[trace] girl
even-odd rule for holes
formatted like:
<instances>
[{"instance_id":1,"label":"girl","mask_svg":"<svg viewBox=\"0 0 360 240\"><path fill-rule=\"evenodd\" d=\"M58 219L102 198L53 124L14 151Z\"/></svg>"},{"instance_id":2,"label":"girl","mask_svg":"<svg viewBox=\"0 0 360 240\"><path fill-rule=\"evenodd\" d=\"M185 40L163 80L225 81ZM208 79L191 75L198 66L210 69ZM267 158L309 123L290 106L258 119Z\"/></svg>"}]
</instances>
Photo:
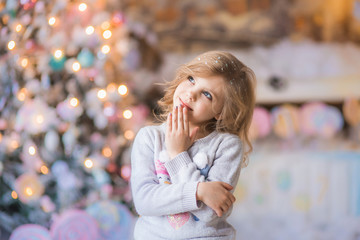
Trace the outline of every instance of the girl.
<instances>
[{"instance_id":1,"label":"girl","mask_svg":"<svg viewBox=\"0 0 360 240\"><path fill-rule=\"evenodd\" d=\"M163 112L163 124L158 126L149 126L141 129L134 140L131 157L132 166L131 183L133 197L136 210L141 216L135 225L134 236L136 240L175 239L235 239L235 229L225 221L230 214L235 199L232 193L233 188L237 183L242 165L246 163L247 156L253 149L248 137L248 132L252 117L255 101L255 76L253 71L228 52L212 51L204 53L178 69L174 80L169 82L164 97L159 101L159 105Z\"/></svg>"}]
</instances>

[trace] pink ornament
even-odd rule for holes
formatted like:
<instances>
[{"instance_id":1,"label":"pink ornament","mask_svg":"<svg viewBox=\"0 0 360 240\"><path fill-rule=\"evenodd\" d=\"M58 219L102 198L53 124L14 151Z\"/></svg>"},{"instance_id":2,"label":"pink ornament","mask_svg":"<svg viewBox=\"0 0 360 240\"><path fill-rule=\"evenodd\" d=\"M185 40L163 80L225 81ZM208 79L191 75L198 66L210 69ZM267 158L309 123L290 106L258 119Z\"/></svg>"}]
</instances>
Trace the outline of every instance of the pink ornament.
<instances>
[{"instance_id":1,"label":"pink ornament","mask_svg":"<svg viewBox=\"0 0 360 240\"><path fill-rule=\"evenodd\" d=\"M54 203L51 200L49 196L43 196L42 198L41 196L40 202L42 209L46 212L53 212L55 209L56 208Z\"/></svg>"},{"instance_id":2,"label":"pink ornament","mask_svg":"<svg viewBox=\"0 0 360 240\"><path fill-rule=\"evenodd\" d=\"M317 134L321 136L326 138L330 138L335 136L335 134L341 130L343 126L344 122L342 115L340 111L340 110L335 107L331 106L327 106L322 113L318 113L316 120L315 118L315 122L317 129Z\"/></svg>"},{"instance_id":3,"label":"pink ornament","mask_svg":"<svg viewBox=\"0 0 360 240\"><path fill-rule=\"evenodd\" d=\"M125 21L125 17L122 13L118 12L117 12L113 14L112 20L113 24L117 26L121 26Z\"/></svg>"},{"instance_id":4,"label":"pink ornament","mask_svg":"<svg viewBox=\"0 0 360 240\"><path fill-rule=\"evenodd\" d=\"M28 50L29 52L33 52L31 51L35 50L36 46L36 44L34 40L28 40L27 42L26 40L25 46L26 50Z\"/></svg>"},{"instance_id":5,"label":"pink ornament","mask_svg":"<svg viewBox=\"0 0 360 240\"><path fill-rule=\"evenodd\" d=\"M39 13L43 12L45 8L45 3L43 2L37 2L35 6L35 11Z\"/></svg>"},{"instance_id":6,"label":"pink ornament","mask_svg":"<svg viewBox=\"0 0 360 240\"><path fill-rule=\"evenodd\" d=\"M0 130L5 130L7 127L7 121L4 119L0 118Z\"/></svg>"},{"instance_id":7,"label":"pink ornament","mask_svg":"<svg viewBox=\"0 0 360 240\"><path fill-rule=\"evenodd\" d=\"M31 224L27 224L20 226L15 229L10 236L9 240L24 240L28 239L45 240L51 240L50 234L48 230L45 228L39 225Z\"/></svg>"},{"instance_id":8,"label":"pink ornament","mask_svg":"<svg viewBox=\"0 0 360 240\"><path fill-rule=\"evenodd\" d=\"M99 229L96 220L85 211L81 210L68 210L62 214L56 219L52 225L50 230L51 234L53 240L81 239L88 240L94 240L98 239L99 233Z\"/></svg>"},{"instance_id":9,"label":"pink ornament","mask_svg":"<svg viewBox=\"0 0 360 240\"><path fill-rule=\"evenodd\" d=\"M310 103L303 106L301 110L301 126L302 132L309 136L321 136L327 138L333 137L338 131L342 129L344 123L343 118L341 112L337 108L318 102Z\"/></svg>"},{"instance_id":10,"label":"pink ornament","mask_svg":"<svg viewBox=\"0 0 360 240\"><path fill-rule=\"evenodd\" d=\"M131 176L131 169L130 165L125 165L121 167L121 177L127 181L129 181Z\"/></svg>"},{"instance_id":11,"label":"pink ornament","mask_svg":"<svg viewBox=\"0 0 360 240\"><path fill-rule=\"evenodd\" d=\"M301 131L306 135L309 136L315 136L317 133L317 131L314 119L317 114L323 112L323 111L326 107L326 105L322 103L318 102L312 102L306 104L301 107L300 112Z\"/></svg>"},{"instance_id":12,"label":"pink ornament","mask_svg":"<svg viewBox=\"0 0 360 240\"><path fill-rule=\"evenodd\" d=\"M23 8L24 10L28 10L34 7L36 3L36 0L23 0L25 1L20 1L22 5L23 3Z\"/></svg>"},{"instance_id":13,"label":"pink ornament","mask_svg":"<svg viewBox=\"0 0 360 240\"><path fill-rule=\"evenodd\" d=\"M260 107L256 107L254 110L252 122L250 128L250 135L252 139L262 138L267 136L270 133L271 129L270 115L268 111L264 108Z\"/></svg>"}]
</instances>

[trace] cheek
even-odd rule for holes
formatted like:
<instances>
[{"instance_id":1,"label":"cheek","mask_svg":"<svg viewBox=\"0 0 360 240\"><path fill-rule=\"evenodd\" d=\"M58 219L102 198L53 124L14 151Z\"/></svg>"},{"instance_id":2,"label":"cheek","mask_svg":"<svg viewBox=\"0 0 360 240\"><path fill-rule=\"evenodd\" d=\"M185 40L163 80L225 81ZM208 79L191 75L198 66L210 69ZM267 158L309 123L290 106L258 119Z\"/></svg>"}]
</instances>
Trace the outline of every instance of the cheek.
<instances>
[{"instance_id":1,"label":"cheek","mask_svg":"<svg viewBox=\"0 0 360 240\"><path fill-rule=\"evenodd\" d=\"M213 109L214 109L217 115L219 113L223 110L224 106L224 100L220 100L222 101L217 102L214 107Z\"/></svg>"},{"instance_id":2,"label":"cheek","mask_svg":"<svg viewBox=\"0 0 360 240\"><path fill-rule=\"evenodd\" d=\"M174 96L177 96L178 98L179 94L181 94L183 90L181 89L183 89L180 84L176 89L174 93Z\"/></svg>"},{"instance_id":3,"label":"cheek","mask_svg":"<svg viewBox=\"0 0 360 240\"><path fill-rule=\"evenodd\" d=\"M208 115L212 114L213 110L213 106L206 101L208 100L201 100L203 101L199 102L198 108L197 108L199 112L204 115Z\"/></svg>"}]
</instances>

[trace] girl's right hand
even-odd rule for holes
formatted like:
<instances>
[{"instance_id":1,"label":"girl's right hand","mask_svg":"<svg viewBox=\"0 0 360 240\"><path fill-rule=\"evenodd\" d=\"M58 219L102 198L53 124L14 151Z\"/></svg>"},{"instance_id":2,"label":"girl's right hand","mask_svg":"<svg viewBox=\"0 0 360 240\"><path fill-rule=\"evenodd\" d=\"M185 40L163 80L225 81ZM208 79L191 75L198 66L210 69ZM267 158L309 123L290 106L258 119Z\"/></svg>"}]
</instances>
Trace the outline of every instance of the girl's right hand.
<instances>
[{"instance_id":1,"label":"girl's right hand","mask_svg":"<svg viewBox=\"0 0 360 240\"><path fill-rule=\"evenodd\" d=\"M236 200L233 194L229 191L233 189L233 187L225 182L221 182L200 182L198 185L196 195L196 199L201 201L216 212L217 216L221 217L225 213L227 212L235 201Z\"/></svg>"},{"instance_id":2,"label":"girl's right hand","mask_svg":"<svg viewBox=\"0 0 360 240\"><path fill-rule=\"evenodd\" d=\"M165 143L168 154L172 160L175 156L184 151L187 151L194 142L199 128L195 127L190 134L190 130L188 118L188 112L187 108L181 105L174 108L172 114L169 114L167 121L167 128L165 138Z\"/></svg>"}]
</instances>

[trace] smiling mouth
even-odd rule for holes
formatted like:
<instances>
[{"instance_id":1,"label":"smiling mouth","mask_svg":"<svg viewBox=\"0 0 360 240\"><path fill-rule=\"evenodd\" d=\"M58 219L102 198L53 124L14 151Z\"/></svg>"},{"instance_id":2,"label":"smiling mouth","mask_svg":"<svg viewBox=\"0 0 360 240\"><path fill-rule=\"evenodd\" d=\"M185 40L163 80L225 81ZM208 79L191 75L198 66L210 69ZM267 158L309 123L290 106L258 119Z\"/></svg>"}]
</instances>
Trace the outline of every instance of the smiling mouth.
<instances>
[{"instance_id":1,"label":"smiling mouth","mask_svg":"<svg viewBox=\"0 0 360 240\"><path fill-rule=\"evenodd\" d=\"M186 107L191 111L193 111L193 109L185 103L183 102L181 98L179 98L180 101L182 105Z\"/></svg>"}]
</instances>

